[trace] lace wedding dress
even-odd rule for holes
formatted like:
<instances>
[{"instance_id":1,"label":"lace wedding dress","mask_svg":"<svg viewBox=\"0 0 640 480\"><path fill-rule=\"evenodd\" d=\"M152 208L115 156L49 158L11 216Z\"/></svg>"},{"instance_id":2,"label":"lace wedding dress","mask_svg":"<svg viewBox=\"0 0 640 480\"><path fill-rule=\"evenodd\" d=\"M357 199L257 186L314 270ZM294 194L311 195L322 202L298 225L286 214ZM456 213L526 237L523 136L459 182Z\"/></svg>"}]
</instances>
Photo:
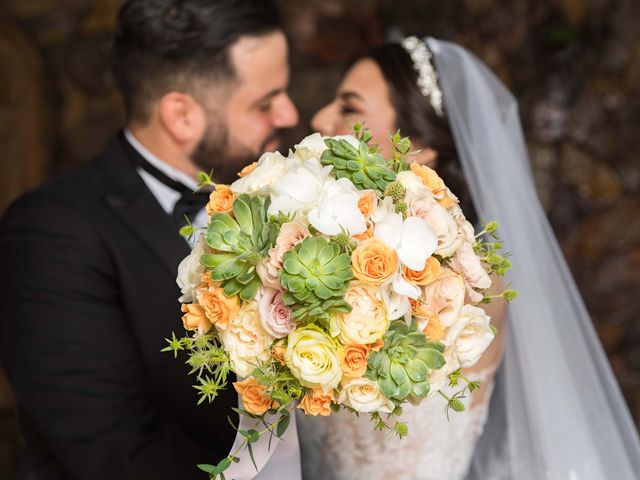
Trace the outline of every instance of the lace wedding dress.
<instances>
[{"instance_id":1,"label":"lace wedding dress","mask_svg":"<svg viewBox=\"0 0 640 480\"><path fill-rule=\"evenodd\" d=\"M409 425L409 435L402 440L386 432L376 431L367 414L356 415L346 411L335 413L328 417L298 416L299 437L301 446L303 478L307 480L376 480L380 479L435 480L456 480L464 478L469 467L476 442L481 433L486 420L493 384L488 379L493 369L489 368L473 375L473 379L481 382L481 389L474 394L481 396L463 398L466 410L459 413L451 411L448 420L445 411L446 401L438 395L422 402L419 406L406 405L402 419ZM461 387L443 389L448 397Z\"/></svg>"}]
</instances>

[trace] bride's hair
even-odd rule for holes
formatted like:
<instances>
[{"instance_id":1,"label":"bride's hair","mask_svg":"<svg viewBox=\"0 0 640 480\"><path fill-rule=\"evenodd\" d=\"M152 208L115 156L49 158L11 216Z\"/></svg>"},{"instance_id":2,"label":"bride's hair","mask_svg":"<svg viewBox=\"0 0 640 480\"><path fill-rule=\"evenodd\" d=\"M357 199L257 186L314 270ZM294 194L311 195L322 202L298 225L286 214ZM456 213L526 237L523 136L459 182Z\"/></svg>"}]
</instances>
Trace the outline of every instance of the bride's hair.
<instances>
[{"instance_id":1,"label":"bride's hair","mask_svg":"<svg viewBox=\"0 0 640 480\"><path fill-rule=\"evenodd\" d=\"M372 59L380 68L388 86L390 100L395 112L395 128L400 129L401 134L410 138L415 148L431 148L437 152L437 171L454 194L458 196L466 217L473 225L478 220L456 151L453 137L446 116L446 105L444 105L445 116L439 118L429 101L420 91L417 84L418 76L410 56L400 44L390 43L373 48L358 59Z\"/></svg>"}]
</instances>

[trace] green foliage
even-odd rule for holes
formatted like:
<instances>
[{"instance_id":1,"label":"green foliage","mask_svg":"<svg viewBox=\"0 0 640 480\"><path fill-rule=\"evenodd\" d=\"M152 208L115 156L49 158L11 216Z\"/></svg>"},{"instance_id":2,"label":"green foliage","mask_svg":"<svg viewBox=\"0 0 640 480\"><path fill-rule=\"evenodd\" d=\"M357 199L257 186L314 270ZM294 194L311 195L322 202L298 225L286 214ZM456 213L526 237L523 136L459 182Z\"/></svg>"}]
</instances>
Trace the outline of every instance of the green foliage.
<instances>
[{"instance_id":1,"label":"green foliage","mask_svg":"<svg viewBox=\"0 0 640 480\"><path fill-rule=\"evenodd\" d=\"M418 330L415 320L408 326L403 320L392 322L384 337L384 346L379 352L372 352L369 358L366 377L377 382L383 394L397 405L408 399L413 402L425 398L430 388L428 381L429 369L438 369L445 365L445 359L443 355L444 345L439 342L430 342L423 333Z\"/></svg>"},{"instance_id":2,"label":"green foliage","mask_svg":"<svg viewBox=\"0 0 640 480\"><path fill-rule=\"evenodd\" d=\"M215 249L216 253L201 256L201 263L206 267L212 269L210 278L223 283L225 296L239 295L241 300L246 301L254 298L260 286L260 281L256 271L256 266L267 253L269 247L273 245L278 229L277 225L268 222L266 211L268 207L260 198L246 195L239 195L233 203L233 214L235 218L226 213L216 213L211 219L206 237L206 241L211 248Z\"/></svg>"},{"instance_id":3,"label":"green foliage","mask_svg":"<svg viewBox=\"0 0 640 480\"><path fill-rule=\"evenodd\" d=\"M319 237L308 237L283 255L283 267L280 272L280 281L286 291L283 298L286 304L291 307L295 318L300 322L308 323L316 319L327 319L331 313L349 313L351 309L350 305L343 298L350 281L353 277L350 256L341 252L340 246L335 242Z\"/></svg>"},{"instance_id":4,"label":"green foliage","mask_svg":"<svg viewBox=\"0 0 640 480\"><path fill-rule=\"evenodd\" d=\"M323 154L321 158L322 165L333 165L333 171L338 178L348 178L359 189L371 189L383 193L387 185L395 180L395 174L386 164L384 158L377 153L372 151L365 142L361 141L357 149L346 140L337 140L329 138L324 141L328 148Z\"/></svg>"}]
</instances>

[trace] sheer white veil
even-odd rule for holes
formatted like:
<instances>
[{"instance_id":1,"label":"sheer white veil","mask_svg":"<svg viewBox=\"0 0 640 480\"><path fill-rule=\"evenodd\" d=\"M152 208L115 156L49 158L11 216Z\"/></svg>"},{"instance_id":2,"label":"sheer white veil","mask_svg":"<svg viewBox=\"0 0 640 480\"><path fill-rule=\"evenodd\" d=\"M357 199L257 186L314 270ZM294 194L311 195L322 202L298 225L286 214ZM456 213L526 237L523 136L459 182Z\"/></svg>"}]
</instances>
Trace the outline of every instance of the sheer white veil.
<instances>
[{"instance_id":1,"label":"sheer white veil","mask_svg":"<svg viewBox=\"0 0 640 480\"><path fill-rule=\"evenodd\" d=\"M579 293L536 194L515 99L486 66L467 50L452 43L426 38L426 42L432 53L444 98L444 107L474 204L480 219L499 221L499 233L514 263L506 278L521 295L509 305L505 357L498 374L488 422L476 449L468 479L566 480L640 479L640 444L634 424Z\"/></svg>"}]
</instances>

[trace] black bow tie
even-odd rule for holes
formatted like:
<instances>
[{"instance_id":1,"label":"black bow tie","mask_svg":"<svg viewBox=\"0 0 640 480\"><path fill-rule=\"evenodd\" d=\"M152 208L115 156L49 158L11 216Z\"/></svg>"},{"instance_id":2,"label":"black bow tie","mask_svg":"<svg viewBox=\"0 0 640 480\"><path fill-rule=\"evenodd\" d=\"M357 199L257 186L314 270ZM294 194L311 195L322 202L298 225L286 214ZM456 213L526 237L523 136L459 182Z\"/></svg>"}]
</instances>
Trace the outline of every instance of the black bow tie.
<instances>
[{"instance_id":1,"label":"black bow tie","mask_svg":"<svg viewBox=\"0 0 640 480\"><path fill-rule=\"evenodd\" d=\"M149 162L127 141L125 136L122 134L124 142L128 147L129 152L129 156L135 165L141 168L162 183L177 192L181 194L173 209L172 216L178 227L179 228L185 225L187 221L192 222L202 208L208 203L210 192L200 190L195 192L180 182L173 179L168 176Z\"/></svg>"}]
</instances>

